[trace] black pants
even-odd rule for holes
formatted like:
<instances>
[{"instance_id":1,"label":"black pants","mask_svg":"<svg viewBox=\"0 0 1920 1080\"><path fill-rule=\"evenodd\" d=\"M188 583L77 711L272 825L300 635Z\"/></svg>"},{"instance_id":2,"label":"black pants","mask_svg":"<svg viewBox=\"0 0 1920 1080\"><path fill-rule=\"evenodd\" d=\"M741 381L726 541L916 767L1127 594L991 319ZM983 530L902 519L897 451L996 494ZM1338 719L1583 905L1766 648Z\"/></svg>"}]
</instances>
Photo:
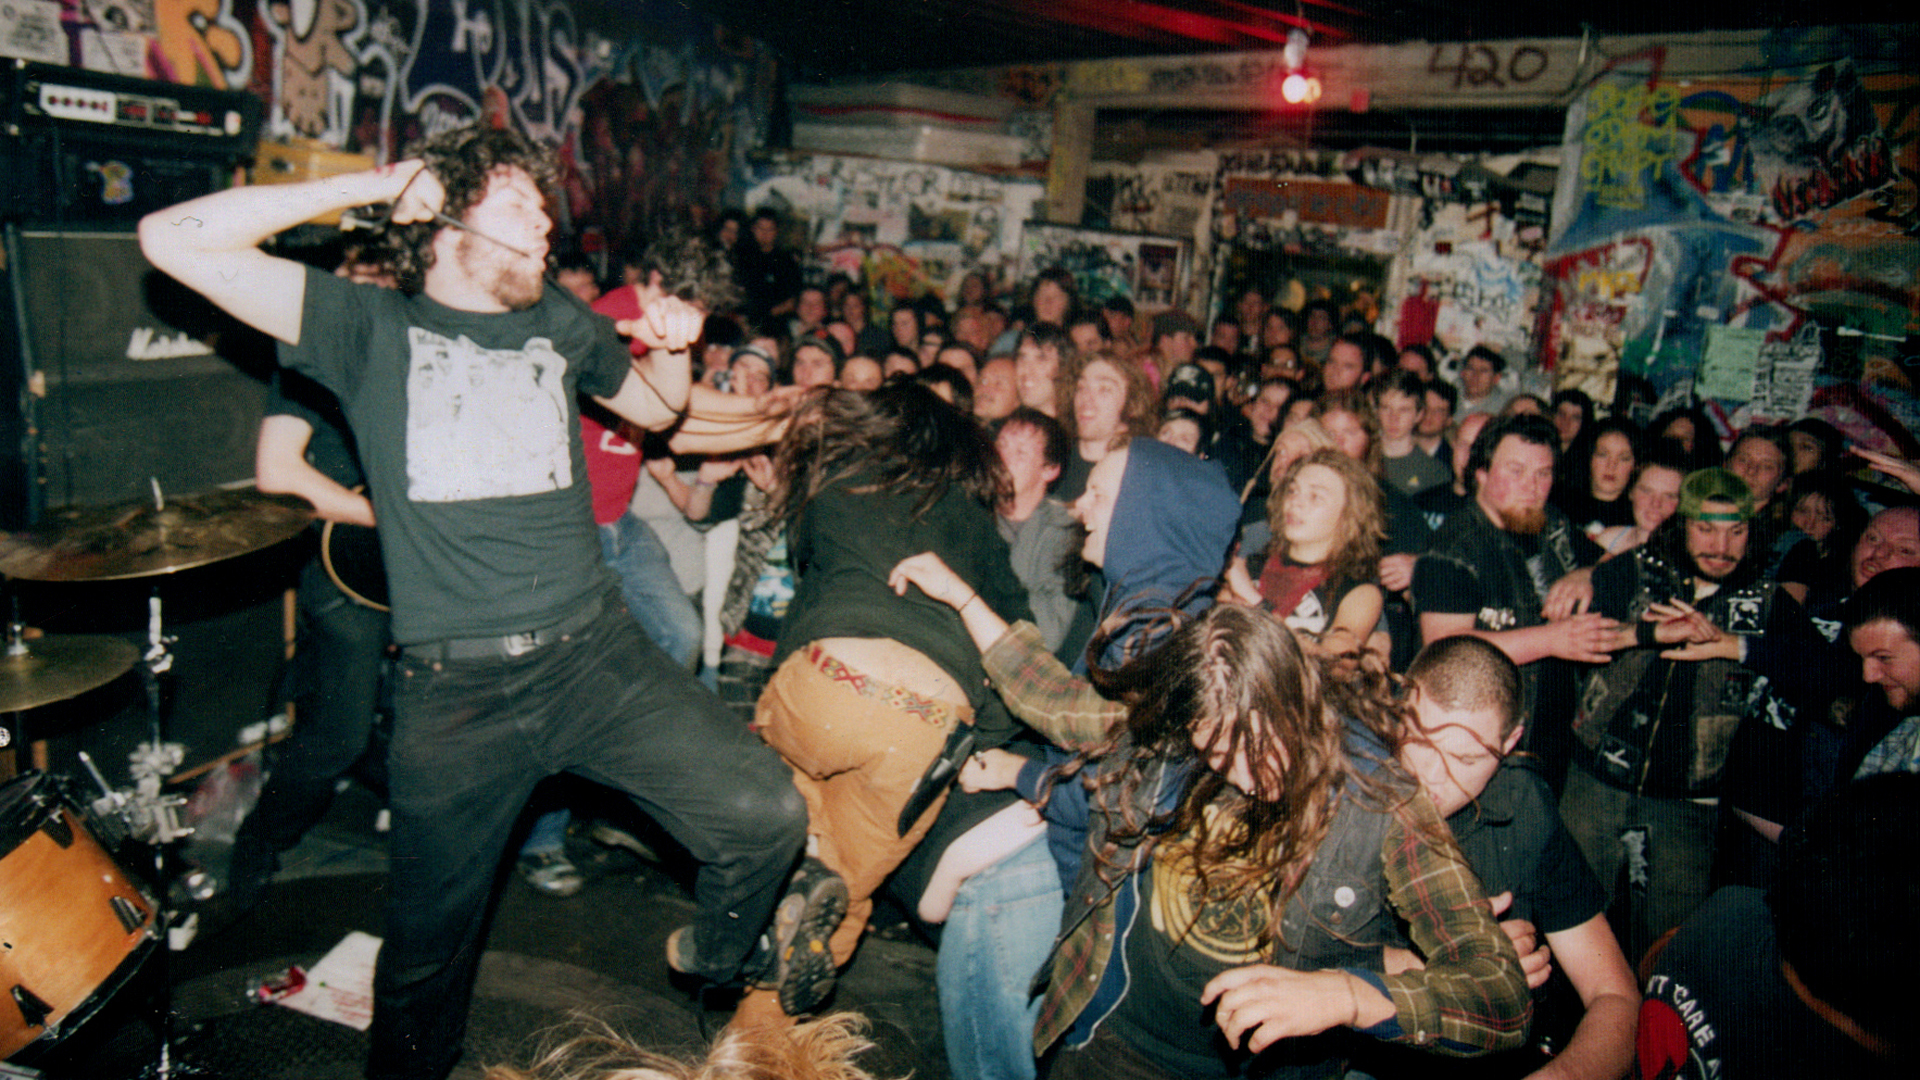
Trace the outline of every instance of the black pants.
<instances>
[{"instance_id":1,"label":"black pants","mask_svg":"<svg viewBox=\"0 0 1920 1080\"><path fill-rule=\"evenodd\" d=\"M805 839L806 812L784 763L689 673L645 637L616 594L607 595L597 618L577 633L514 658L434 661L425 649L408 649L398 663L395 733L389 759L393 818L388 932L377 965L369 1077L440 1080L458 1060L484 936L488 900L516 818L536 783L552 773L570 772L627 793L699 861L693 948L709 978L731 979L766 923Z\"/></svg>"}]
</instances>

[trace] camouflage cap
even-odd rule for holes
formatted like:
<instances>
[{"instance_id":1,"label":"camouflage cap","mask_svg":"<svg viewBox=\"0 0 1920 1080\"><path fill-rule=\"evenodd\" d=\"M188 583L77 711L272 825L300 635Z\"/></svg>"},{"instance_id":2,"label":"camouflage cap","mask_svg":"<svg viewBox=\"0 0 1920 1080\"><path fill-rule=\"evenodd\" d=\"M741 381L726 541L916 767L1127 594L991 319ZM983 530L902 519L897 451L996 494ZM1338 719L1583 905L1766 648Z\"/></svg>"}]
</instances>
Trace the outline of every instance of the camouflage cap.
<instances>
[{"instance_id":1,"label":"camouflage cap","mask_svg":"<svg viewBox=\"0 0 1920 1080\"><path fill-rule=\"evenodd\" d=\"M1754 515L1754 503L1750 488L1742 478L1727 469L1717 467L1698 470L1688 475L1681 484L1678 499L1678 514L1690 519L1750 521ZM1705 506L1709 502L1730 503L1735 508L1731 511Z\"/></svg>"}]
</instances>

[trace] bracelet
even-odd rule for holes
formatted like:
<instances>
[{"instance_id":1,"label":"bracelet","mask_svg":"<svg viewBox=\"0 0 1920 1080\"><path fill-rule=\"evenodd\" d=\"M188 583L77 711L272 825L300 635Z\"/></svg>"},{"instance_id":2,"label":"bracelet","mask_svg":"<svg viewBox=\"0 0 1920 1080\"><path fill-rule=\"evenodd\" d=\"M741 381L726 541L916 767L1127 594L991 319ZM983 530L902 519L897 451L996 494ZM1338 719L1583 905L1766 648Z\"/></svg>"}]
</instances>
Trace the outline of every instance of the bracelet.
<instances>
[{"instance_id":1,"label":"bracelet","mask_svg":"<svg viewBox=\"0 0 1920 1080\"><path fill-rule=\"evenodd\" d=\"M978 592L973 592L968 599L956 608L956 612L963 614L967 606L979 599Z\"/></svg>"},{"instance_id":2,"label":"bracelet","mask_svg":"<svg viewBox=\"0 0 1920 1080\"><path fill-rule=\"evenodd\" d=\"M1348 991L1353 1011L1353 1016L1349 1026L1358 1030L1360 1022L1360 1007L1354 987L1355 978L1350 972L1342 971L1343 981Z\"/></svg>"},{"instance_id":3,"label":"bracelet","mask_svg":"<svg viewBox=\"0 0 1920 1080\"><path fill-rule=\"evenodd\" d=\"M1661 644L1656 636L1657 624L1653 622L1643 620L1636 629L1636 643L1639 647L1648 648L1659 648Z\"/></svg>"},{"instance_id":4,"label":"bracelet","mask_svg":"<svg viewBox=\"0 0 1920 1080\"><path fill-rule=\"evenodd\" d=\"M706 489L710 490L716 487L715 483L697 477L692 486L697 489Z\"/></svg>"}]
</instances>

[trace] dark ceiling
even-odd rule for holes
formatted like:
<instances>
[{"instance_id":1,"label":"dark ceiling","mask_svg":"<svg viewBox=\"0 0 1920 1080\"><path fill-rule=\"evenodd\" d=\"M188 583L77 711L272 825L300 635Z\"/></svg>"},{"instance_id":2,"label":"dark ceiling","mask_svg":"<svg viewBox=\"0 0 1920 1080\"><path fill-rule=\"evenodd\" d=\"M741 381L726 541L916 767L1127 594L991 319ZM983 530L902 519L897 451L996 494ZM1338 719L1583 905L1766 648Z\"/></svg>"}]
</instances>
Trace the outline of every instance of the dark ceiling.
<instances>
[{"instance_id":1,"label":"dark ceiling","mask_svg":"<svg viewBox=\"0 0 1920 1080\"><path fill-rule=\"evenodd\" d=\"M1578 37L1586 25L1601 34L1639 34L1911 21L1911 7L1888 0L1666 0L1657 4L1634 0L1582 4L1551 0L1397 0L1388 4L1357 0L815 0L681 0L687 7L772 46L791 61L793 75L803 81L862 81L910 71L1117 57L1279 49L1294 26L1305 26L1316 45L1389 44L1412 40L1443 42L1544 36Z\"/></svg>"}]
</instances>

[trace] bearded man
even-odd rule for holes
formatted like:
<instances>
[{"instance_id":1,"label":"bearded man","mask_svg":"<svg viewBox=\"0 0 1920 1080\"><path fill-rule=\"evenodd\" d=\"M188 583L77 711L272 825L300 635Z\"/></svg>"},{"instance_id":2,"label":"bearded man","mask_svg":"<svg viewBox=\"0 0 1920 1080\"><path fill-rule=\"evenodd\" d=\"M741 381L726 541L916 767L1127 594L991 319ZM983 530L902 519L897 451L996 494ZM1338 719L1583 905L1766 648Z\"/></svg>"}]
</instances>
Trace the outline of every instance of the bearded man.
<instances>
[{"instance_id":1,"label":"bearded man","mask_svg":"<svg viewBox=\"0 0 1920 1080\"><path fill-rule=\"evenodd\" d=\"M1458 634L1473 634L1497 646L1521 669L1525 694L1521 714L1530 728L1522 748L1536 754L1551 780L1564 772L1566 720L1572 705L1573 671L1559 661L1603 664L1618 644L1618 621L1594 612L1548 620L1543 611L1548 588L1569 572L1593 561L1598 551L1548 501L1558 449L1557 433L1544 417L1522 415L1492 420L1474 441L1464 469L1470 502L1449 517L1415 568L1412 588L1424 645Z\"/></svg>"},{"instance_id":2,"label":"bearded man","mask_svg":"<svg viewBox=\"0 0 1920 1080\"><path fill-rule=\"evenodd\" d=\"M1661 934L1682 922L1708 896L1724 766L1737 729L1765 688L1748 661L1766 648L1766 639L1790 640L1801 612L1762 572L1767 552L1751 544L1755 506L1751 491L1739 476L1718 468L1692 472L1681 485L1678 511L1630 556L1603 563L1593 572L1594 609L1621 620L1614 645L1622 650L1610 665L1590 673L1576 713L1574 757L1561 804L1564 821L1612 898L1624 867L1627 886L1626 950L1636 957Z\"/></svg>"}]
</instances>

